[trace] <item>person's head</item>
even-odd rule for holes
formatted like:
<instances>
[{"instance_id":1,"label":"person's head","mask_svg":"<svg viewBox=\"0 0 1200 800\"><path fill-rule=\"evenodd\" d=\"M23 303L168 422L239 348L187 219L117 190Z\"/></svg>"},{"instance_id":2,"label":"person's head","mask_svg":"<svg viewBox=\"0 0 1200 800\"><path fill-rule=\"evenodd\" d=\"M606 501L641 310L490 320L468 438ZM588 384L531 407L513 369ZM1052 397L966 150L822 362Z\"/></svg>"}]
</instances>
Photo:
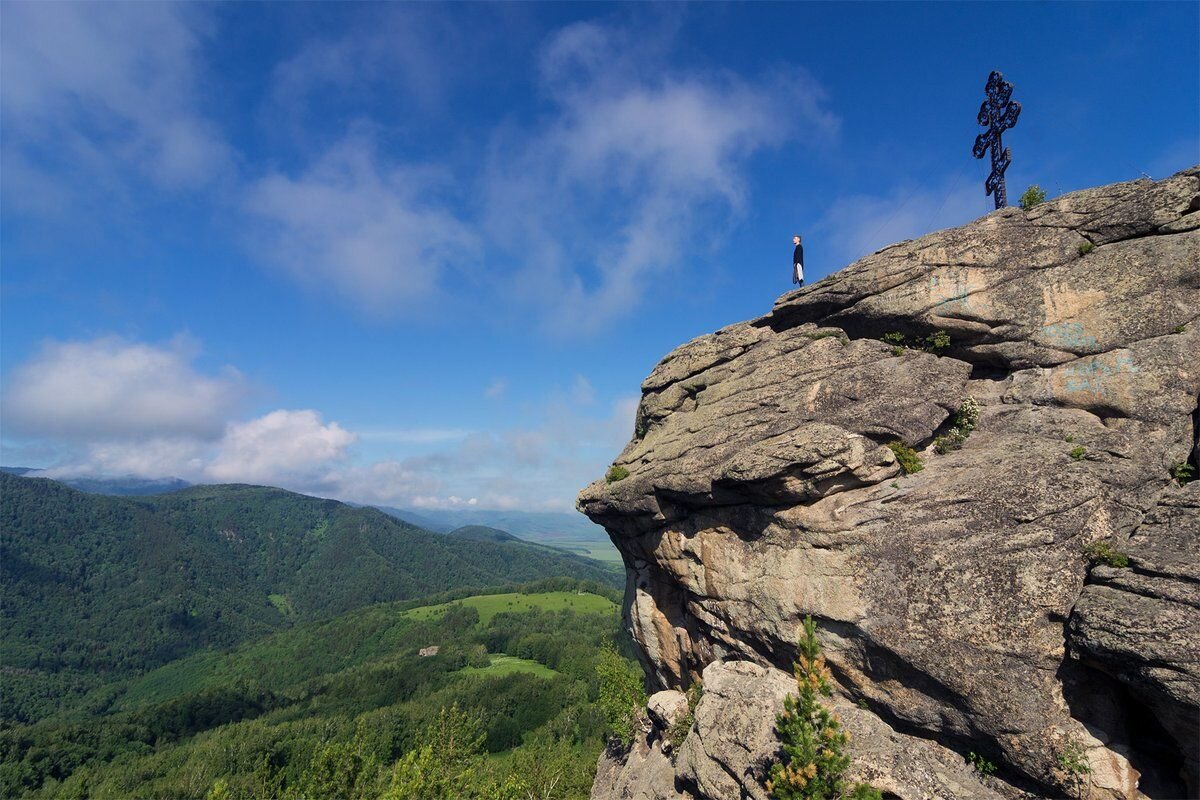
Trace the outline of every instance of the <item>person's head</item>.
<instances>
[{"instance_id":1,"label":"person's head","mask_svg":"<svg viewBox=\"0 0 1200 800\"><path fill-rule=\"evenodd\" d=\"M798 245L802 242L801 236L797 235L793 235L793 243L794 245Z\"/></svg>"}]
</instances>

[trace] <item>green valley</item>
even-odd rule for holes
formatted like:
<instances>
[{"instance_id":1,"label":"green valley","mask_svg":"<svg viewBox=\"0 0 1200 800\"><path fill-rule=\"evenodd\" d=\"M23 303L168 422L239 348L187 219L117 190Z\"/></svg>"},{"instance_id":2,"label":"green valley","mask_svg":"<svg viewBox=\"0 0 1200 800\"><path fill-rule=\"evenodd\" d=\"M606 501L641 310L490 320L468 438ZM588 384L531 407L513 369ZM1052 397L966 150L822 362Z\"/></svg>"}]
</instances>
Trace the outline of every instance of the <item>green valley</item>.
<instances>
[{"instance_id":1,"label":"green valley","mask_svg":"<svg viewBox=\"0 0 1200 800\"><path fill-rule=\"evenodd\" d=\"M199 652L142 674L94 688L71 708L31 725L10 725L0 733L0 795L39 797L305 798L318 797L462 798L585 797L615 712L610 692L602 692L600 675L640 676L640 670L623 654L630 645L620 629L616 590L599 584L556 579L450 602L374 604L325 621L306 622L225 650ZM615 707L617 716L630 712L641 697L628 696Z\"/></svg>"}]
</instances>

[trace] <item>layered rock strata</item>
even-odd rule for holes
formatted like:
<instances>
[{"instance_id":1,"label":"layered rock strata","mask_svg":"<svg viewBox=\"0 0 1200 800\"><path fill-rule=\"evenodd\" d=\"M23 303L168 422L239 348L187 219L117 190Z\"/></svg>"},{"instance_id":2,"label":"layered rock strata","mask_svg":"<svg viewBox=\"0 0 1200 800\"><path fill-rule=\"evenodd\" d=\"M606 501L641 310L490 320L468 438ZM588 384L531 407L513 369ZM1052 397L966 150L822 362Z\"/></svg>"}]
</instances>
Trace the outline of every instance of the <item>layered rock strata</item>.
<instances>
[{"instance_id":1,"label":"layered rock strata","mask_svg":"<svg viewBox=\"0 0 1200 800\"><path fill-rule=\"evenodd\" d=\"M1076 192L1035 207L1001 209L967 225L893 245L780 299L766 316L700 337L669 354L644 382L634 437L615 462L629 477L590 484L579 496L579 509L606 528L623 555L628 577L625 612L653 690L680 689L701 678L707 687L692 732L677 753L664 754L662 725L650 725L630 752L603 757L593 797L757 798L776 747L772 724L789 684L799 621L812 614L838 684L843 717L856 739L854 771L895 797L1196 797L1200 791L1200 483L1180 484L1200 456L1196 417L1200 390L1200 170L1197 166L1160 182L1138 181ZM957 450L945 445L957 412L969 398L979 406L978 424ZM906 476L887 444L899 441L916 449L925 468ZM997 765L996 775L982 779L965 765L968 752ZM1077 753L1088 771L1068 768Z\"/></svg>"}]
</instances>

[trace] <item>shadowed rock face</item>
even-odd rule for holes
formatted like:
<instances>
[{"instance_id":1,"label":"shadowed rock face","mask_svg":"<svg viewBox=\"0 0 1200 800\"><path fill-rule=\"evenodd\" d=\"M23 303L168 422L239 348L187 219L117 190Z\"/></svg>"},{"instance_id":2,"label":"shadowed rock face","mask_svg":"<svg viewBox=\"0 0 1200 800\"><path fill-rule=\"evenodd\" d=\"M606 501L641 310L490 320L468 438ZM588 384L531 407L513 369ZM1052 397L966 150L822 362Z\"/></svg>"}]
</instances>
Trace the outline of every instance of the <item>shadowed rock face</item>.
<instances>
[{"instance_id":1,"label":"shadowed rock face","mask_svg":"<svg viewBox=\"0 0 1200 800\"><path fill-rule=\"evenodd\" d=\"M579 496L579 509L608 530L627 566L626 614L653 689L671 689L710 673L724 688L701 701L693 734L672 761L655 748L661 733L652 727L627 757L605 755L593 797L757 797L773 750L773 709L780 709L800 619L813 614L844 698L847 724L857 737L855 773L900 797L1088 796L1097 797L1197 797L1200 695L1200 481L1181 488L1170 478L1171 465L1200 458L1196 429L1200 374L1200 171L1198 166L1159 182L1139 181L1077 192L1028 210L1004 208L965 226L888 247L809 287L786 294L765 317L698 338L668 355L645 380L635 436L616 461L630 477L590 485ZM736 755L702 724L721 705L762 706ZM931 445L967 397L980 406L979 424L960 449L940 456ZM890 331L916 342L941 330L952 342L941 356L880 341ZM904 476L887 444L896 439L917 448L924 470ZM969 750L985 755L1000 770L986 785L960 769ZM1091 564L1086 551L1100 542L1129 557L1126 569ZM1092 771L1082 778L1063 769L1061 755L1083 751Z\"/></svg>"}]
</instances>

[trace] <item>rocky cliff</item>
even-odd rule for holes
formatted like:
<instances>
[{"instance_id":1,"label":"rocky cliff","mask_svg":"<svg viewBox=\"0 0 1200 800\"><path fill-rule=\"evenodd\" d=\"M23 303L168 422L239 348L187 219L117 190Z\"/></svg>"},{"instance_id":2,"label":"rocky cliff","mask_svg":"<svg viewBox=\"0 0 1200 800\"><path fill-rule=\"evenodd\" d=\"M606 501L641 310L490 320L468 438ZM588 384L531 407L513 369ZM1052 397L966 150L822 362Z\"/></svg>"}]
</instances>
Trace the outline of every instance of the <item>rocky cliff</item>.
<instances>
[{"instance_id":1,"label":"rocky cliff","mask_svg":"<svg viewBox=\"0 0 1200 800\"><path fill-rule=\"evenodd\" d=\"M579 508L607 529L627 565L626 618L641 651L650 689L674 692L701 678L705 689L687 739L672 753L664 733L680 697L659 694L632 750L602 757L593 798L763 798L766 767L777 751L773 717L795 684L789 673L801 618L812 614L839 688L834 703L852 735L853 776L901 798L1196 797L1200 791L1200 481L1183 484L1200 456L1200 173L1198 166L1159 182L1139 181L1076 192L1027 210L1004 208L962 227L890 246L778 301L768 315L700 337L669 354L644 382L634 437L614 464L624 470L580 493ZM924 468L906 475L889 443L915 447ZM995 776L982 776L965 761L971 752L997 766Z\"/></svg>"}]
</instances>

